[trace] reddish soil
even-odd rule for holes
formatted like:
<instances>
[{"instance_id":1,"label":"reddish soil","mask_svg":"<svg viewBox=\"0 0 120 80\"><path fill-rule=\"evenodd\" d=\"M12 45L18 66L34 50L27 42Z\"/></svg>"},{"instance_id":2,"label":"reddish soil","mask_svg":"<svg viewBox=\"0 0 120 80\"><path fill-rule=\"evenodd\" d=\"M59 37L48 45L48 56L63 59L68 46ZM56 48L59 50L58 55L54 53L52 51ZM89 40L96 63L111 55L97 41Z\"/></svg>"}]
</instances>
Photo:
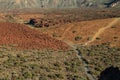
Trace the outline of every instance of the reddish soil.
<instances>
[{"instance_id":1,"label":"reddish soil","mask_svg":"<svg viewBox=\"0 0 120 80\"><path fill-rule=\"evenodd\" d=\"M112 27L107 29L108 30L103 31L105 32L103 33L99 36L100 40L97 40L92 43L93 44L101 44L101 41L103 43L110 42L111 44L111 46L119 46L120 48L120 30L119 32L120 28L120 23L118 23Z\"/></svg>"},{"instance_id":2,"label":"reddish soil","mask_svg":"<svg viewBox=\"0 0 120 80\"><path fill-rule=\"evenodd\" d=\"M0 25L0 45L13 45L18 48L23 49L45 49L45 48L57 50L57 49L61 49L65 50L68 49L68 46L64 43L59 40L54 39L50 37L46 34L41 33L41 32L34 29L32 29L26 26L21 24L11 23L1 22Z\"/></svg>"},{"instance_id":3,"label":"reddish soil","mask_svg":"<svg viewBox=\"0 0 120 80\"><path fill-rule=\"evenodd\" d=\"M98 31L100 29L110 24L114 19L115 18L110 18L108 19L102 19L87 21L75 22L67 24L62 25L59 27L54 27L47 29L49 28L45 29L47 28L41 28L40 31L43 31L45 33L49 34L49 35L59 39L61 39L61 38L66 41L70 41L76 44L84 44L90 40ZM120 46L120 39L119 34L120 36L120 30L119 32L120 28L120 23L118 23L114 26L112 27L114 28L110 28L106 29L103 33L102 32L98 38L99 38L101 39L97 39L93 42L90 44L92 45L104 43L110 42L112 46ZM77 40L74 39L77 37L81 37L81 39Z\"/></svg>"},{"instance_id":4,"label":"reddish soil","mask_svg":"<svg viewBox=\"0 0 120 80\"><path fill-rule=\"evenodd\" d=\"M93 35L94 37L94 35L100 28L105 26L109 24L109 22L110 22L114 19L100 19L102 20L98 20L86 21L76 22L63 25L59 26L61 27L57 27L53 28L55 27L48 29L43 29L45 28L39 30L42 31L43 31L48 34L52 36L54 35L52 34L56 34L56 38L61 38L62 36L63 40L69 40L77 44L80 43L82 43L83 44L89 40L87 40L90 36L90 39ZM82 39L81 39L77 41L76 42L75 37L82 37ZM70 27L71 27L67 32L65 31ZM64 36L63 34L64 32Z\"/></svg>"}]
</instances>

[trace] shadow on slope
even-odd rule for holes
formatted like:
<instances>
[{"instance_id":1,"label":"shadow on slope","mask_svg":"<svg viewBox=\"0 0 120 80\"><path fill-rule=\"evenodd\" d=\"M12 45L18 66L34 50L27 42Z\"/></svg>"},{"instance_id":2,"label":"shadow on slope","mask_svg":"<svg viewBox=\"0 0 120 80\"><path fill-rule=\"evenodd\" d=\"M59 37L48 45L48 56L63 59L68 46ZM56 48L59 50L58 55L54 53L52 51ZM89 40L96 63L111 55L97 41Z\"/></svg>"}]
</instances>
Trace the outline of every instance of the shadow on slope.
<instances>
[{"instance_id":1,"label":"shadow on slope","mask_svg":"<svg viewBox=\"0 0 120 80\"><path fill-rule=\"evenodd\" d=\"M106 68L105 70L101 72L99 79L100 80L120 80L120 72L119 68L111 66L111 67Z\"/></svg>"}]
</instances>

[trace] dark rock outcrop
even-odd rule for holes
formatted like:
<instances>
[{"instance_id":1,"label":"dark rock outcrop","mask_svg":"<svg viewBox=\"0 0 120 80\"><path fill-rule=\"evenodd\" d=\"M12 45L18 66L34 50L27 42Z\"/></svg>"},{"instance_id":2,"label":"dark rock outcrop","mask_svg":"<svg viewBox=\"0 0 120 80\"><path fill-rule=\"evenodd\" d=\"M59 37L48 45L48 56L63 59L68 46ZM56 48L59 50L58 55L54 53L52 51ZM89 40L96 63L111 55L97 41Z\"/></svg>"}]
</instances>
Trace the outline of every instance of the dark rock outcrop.
<instances>
[{"instance_id":1,"label":"dark rock outcrop","mask_svg":"<svg viewBox=\"0 0 120 80\"><path fill-rule=\"evenodd\" d=\"M111 66L111 67L106 68L105 70L101 72L99 79L100 80L120 80L120 72L119 68Z\"/></svg>"}]
</instances>

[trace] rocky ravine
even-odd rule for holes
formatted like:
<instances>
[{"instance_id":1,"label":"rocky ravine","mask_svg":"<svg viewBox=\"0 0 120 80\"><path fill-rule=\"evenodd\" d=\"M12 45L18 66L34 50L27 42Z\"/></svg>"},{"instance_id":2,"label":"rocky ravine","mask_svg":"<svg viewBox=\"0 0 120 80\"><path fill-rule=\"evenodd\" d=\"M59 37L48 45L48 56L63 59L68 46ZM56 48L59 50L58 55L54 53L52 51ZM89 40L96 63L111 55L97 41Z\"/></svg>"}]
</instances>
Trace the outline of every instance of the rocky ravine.
<instances>
[{"instance_id":1,"label":"rocky ravine","mask_svg":"<svg viewBox=\"0 0 120 80\"><path fill-rule=\"evenodd\" d=\"M15 9L30 8L72 8L87 7L109 7L118 6L120 3L119 4L120 0L0 0L0 9Z\"/></svg>"}]
</instances>

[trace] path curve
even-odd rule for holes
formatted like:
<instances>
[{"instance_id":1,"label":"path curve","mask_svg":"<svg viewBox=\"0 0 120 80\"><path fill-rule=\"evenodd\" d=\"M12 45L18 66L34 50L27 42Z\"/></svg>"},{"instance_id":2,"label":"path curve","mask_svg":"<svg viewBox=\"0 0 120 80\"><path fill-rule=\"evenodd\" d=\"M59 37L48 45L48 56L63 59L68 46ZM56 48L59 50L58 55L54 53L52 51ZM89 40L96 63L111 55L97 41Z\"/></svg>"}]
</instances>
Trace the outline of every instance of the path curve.
<instances>
[{"instance_id":1,"label":"path curve","mask_svg":"<svg viewBox=\"0 0 120 80\"><path fill-rule=\"evenodd\" d=\"M94 35L92 39L84 44L84 46L87 45L96 40L97 37L99 37L99 35L105 31L107 29L113 26L119 22L120 20L120 18L115 18L111 23L104 27L100 28L96 34Z\"/></svg>"},{"instance_id":2,"label":"path curve","mask_svg":"<svg viewBox=\"0 0 120 80\"><path fill-rule=\"evenodd\" d=\"M66 35L66 33L70 30L72 26L68 26L70 27L67 27L67 29L65 29L60 39L63 40L65 35Z\"/></svg>"},{"instance_id":3,"label":"path curve","mask_svg":"<svg viewBox=\"0 0 120 80\"><path fill-rule=\"evenodd\" d=\"M78 58L83 64L84 70L86 75L88 79L89 80L96 80L93 75L89 73L90 71L90 69L87 62L86 63L86 59L82 56L80 51L76 44L71 41L67 40L63 40L66 33L70 30L73 25L68 27L64 30L64 31L60 39L58 39L62 41L71 47L72 48L73 48L76 53L76 55Z\"/></svg>"},{"instance_id":4,"label":"path curve","mask_svg":"<svg viewBox=\"0 0 120 80\"><path fill-rule=\"evenodd\" d=\"M90 71L90 69L87 62L86 62L84 57L82 56L80 51L77 46L77 45L72 42L68 40L63 40L64 38L65 33L66 35L66 31L67 33L69 29L70 31L71 27L68 27L64 32L61 38L61 40L62 40L68 45L74 49L77 54L76 55L80 61L82 61L84 68L84 70L88 79L91 80L96 80L93 75L89 73ZM85 45L87 45L92 42L95 41L98 36L103 32L105 32L103 31L111 27L117 23L118 23L118 22L120 19L120 18L115 18L112 22L105 27L99 29L97 33L94 35L92 39L84 44Z\"/></svg>"}]
</instances>

